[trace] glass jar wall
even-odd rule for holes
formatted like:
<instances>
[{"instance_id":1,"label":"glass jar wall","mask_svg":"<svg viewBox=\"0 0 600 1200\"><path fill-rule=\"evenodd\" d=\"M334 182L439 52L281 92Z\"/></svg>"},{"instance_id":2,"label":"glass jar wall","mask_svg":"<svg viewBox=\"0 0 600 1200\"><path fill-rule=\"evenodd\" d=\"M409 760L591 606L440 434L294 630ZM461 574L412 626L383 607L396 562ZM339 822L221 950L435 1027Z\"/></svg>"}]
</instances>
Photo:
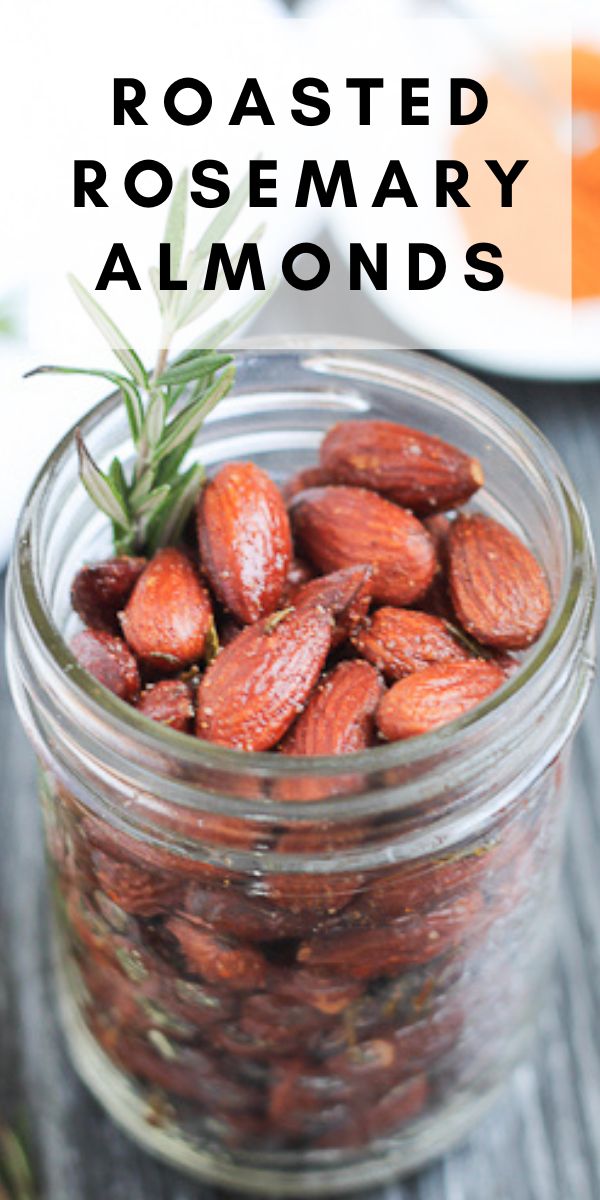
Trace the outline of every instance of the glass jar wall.
<instances>
[{"instance_id":1,"label":"glass jar wall","mask_svg":"<svg viewBox=\"0 0 600 1200\"><path fill-rule=\"evenodd\" d=\"M417 1167L461 1136L490 1101L521 1054L536 1011L552 945L552 912L564 827L568 750L589 689L594 570L586 518L572 485L551 448L518 412L469 376L415 354L344 351L329 352L296 345L277 352L242 351L234 395L214 412L202 435L201 456L208 468L230 459L251 458L280 480L314 461L323 431L343 417L374 416L414 425L455 443L482 460L487 484L476 504L520 532L542 562L551 584L555 609L546 632L505 686L478 709L436 733L340 758L297 759L227 750L157 726L101 688L76 665L63 638L70 632L69 584L78 567L108 550L105 525L78 485L72 436L65 438L41 472L23 514L11 574L9 602L9 664L15 700L38 755L56 921L58 989L67 1039L80 1074L117 1121L147 1148L200 1177L262 1194L319 1195L359 1187ZM82 422L84 436L100 463L126 451L127 435L120 404L109 398Z\"/></svg>"}]
</instances>

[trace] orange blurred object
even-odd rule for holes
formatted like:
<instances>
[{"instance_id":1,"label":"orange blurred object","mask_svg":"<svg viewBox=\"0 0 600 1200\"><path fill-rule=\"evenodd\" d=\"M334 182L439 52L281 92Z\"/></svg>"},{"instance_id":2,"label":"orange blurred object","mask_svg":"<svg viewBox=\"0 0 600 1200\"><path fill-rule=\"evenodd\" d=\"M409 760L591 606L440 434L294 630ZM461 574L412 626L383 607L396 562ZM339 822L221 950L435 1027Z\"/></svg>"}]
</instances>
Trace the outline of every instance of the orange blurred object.
<instances>
[{"instance_id":1,"label":"orange blurred object","mask_svg":"<svg viewBox=\"0 0 600 1200\"><path fill-rule=\"evenodd\" d=\"M539 53L532 59L543 90L538 94L516 86L513 78L496 73L484 81L490 100L488 113L478 124L462 128L456 135L453 148L456 158L468 164L472 206L460 210L465 229L472 241L491 240L501 246L506 280L524 290L564 300L600 298L600 51L581 45L573 49ZM527 169L517 183L515 208L499 209L497 182L481 165L492 155L504 164L521 157L529 160ZM554 97L559 111L568 107L571 89L574 124L574 151L571 160L557 129L556 116L542 96ZM572 184L572 205L568 192L569 176ZM569 222L571 226L571 247L568 240Z\"/></svg>"},{"instance_id":2,"label":"orange blurred object","mask_svg":"<svg viewBox=\"0 0 600 1200\"><path fill-rule=\"evenodd\" d=\"M585 154L574 154L572 168L573 201L572 216L572 287L574 299L585 299L600 296L600 52L581 46L573 50L573 113L582 112L598 116L598 145Z\"/></svg>"}]
</instances>

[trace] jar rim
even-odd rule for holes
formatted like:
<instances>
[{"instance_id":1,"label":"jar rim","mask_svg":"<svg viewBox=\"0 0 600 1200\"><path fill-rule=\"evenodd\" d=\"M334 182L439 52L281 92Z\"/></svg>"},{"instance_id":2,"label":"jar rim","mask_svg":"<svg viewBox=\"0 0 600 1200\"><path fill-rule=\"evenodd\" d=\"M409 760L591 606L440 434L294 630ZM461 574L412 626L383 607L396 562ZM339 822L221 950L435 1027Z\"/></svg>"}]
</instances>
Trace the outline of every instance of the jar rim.
<instances>
[{"instance_id":1,"label":"jar rim","mask_svg":"<svg viewBox=\"0 0 600 1200\"><path fill-rule=\"evenodd\" d=\"M19 520L12 569L27 610L29 624L46 658L96 722L106 722L106 733L130 734L138 744L175 760L187 770L200 767L218 772L275 778L318 776L331 781L355 771L370 777L394 769L413 768L448 752L472 730L482 734L488 745L493 723L501 717L509 721L518 697L524 697L545 670L547 675L559 647L567 642L574 647L584 645L591 623L594 594L594 558L586 511L577 491L556 451L529 418L501 395L466 372L419 352L370 347L367 341L357 344L353 339L281 337L281 347L263 351L257 338L240 342L239 356L275 353L308 354L319 356L319 369L374 370L391 385L398 386L406 373L440 383L463 392L476 382L478 402L496 424L527 448L562 511L564 532L568 538L565 577L549 623L524 664L497 692L461 717L427 734L345 755L287 756L223 747L158 724L104 689L78 664L54 620L41 583L39 546L36 542L40 512L48 490L73 448L76 428L86 436L120 405L119 392L100 401L64 435L42 466L30 490ZM357 795L339 793L329 799L310 804L311 814L332 815L342 799L351 807ZM306 818L306 804L268 800L269 813L280 807L289 821L295 810ZM261 810L260 801L243 801L251 809ZM387 356L384 365L376 361L382 351ZM402 807L402 799L396 796L396 807ZM190 793L185 803L194 804Z\"/></svg>"}]
</instances>

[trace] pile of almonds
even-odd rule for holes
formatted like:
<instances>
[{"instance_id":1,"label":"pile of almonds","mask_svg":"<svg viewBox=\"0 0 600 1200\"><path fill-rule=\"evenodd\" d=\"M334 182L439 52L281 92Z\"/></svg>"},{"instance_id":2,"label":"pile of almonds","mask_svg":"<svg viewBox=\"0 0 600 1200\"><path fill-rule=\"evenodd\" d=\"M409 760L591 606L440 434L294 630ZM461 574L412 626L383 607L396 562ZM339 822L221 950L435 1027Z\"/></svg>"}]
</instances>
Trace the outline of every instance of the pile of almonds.
<instances>
[{"instance_id":1,"label":"pile of almonds","mask_svg":"<svg viewBox=\"0 0 600 1200\"><path fill-rule=\"evenodd\" d=\"M150 1122L175 1121L191 1143L229 1153L285 1153L292 1166L307 1152L357 1151L438 1114L498 1069L530 1003L540 905L535 892L549 878L561 765L554 763L485 826L409 860L393 855L366 867L360 851L384 837L376 816L327 823L281 810L258 827L244 818L175 805L157 806L153 838L119 827L47 773L45 807L63 938L84 1022L109 1060L142 1090ZM78 659L104 686L154 720L222 746L294 756L341 754L424 733L464 713L500 687L544 628L551 608L547 582L533 555L511 531L479 512L455 514L483 484L481 464L436 438L390 423L366 420L335 425L322 442L319 465L291 478L283 490L254 463L227 463L205 484L183 545L161 549L152 559L121 557L82 568L73 582L72 603L84 626L71 643ZM322 799L322 782L311 774L282 772L270 795L279 802ZM234 851L252 852L252 868L242 867ZM265 865L268 850L280 857L274 869ZM241 772L250 797L257 782Z\"/></svg>"},{"instance_id":2,"label":"pile of almonds","mask_svg":"<svg viewBox=\"0 0 600 1200\"><path fill-rule=\"evenodd\" d=\"M551 602L547 581L533 554L513 532L482 512L454 514L484 484L480 462L434 436L388 421L364 420L336 424L323 439L318 466L298 473L281 491L265 472L252 463L225 464L204 486L197 505L195 536L183 547L163 548L151 559L120 557L81 568L72 585L72 605L87 627L73 637L72 650L82 665L101 683L150 718L213 743L253 751L275 750L288 755L339 754L421 734L459 717L498 689L519 663L510 652L525 650L539 637L549 617Z\"/></svg>"}]
</instances>

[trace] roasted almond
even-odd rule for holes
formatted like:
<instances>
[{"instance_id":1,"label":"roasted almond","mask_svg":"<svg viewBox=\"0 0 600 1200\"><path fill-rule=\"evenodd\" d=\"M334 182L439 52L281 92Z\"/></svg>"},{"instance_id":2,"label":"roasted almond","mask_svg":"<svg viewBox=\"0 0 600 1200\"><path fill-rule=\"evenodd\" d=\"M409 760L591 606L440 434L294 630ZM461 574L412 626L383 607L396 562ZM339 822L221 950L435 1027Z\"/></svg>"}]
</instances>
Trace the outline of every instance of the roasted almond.
<instances>
[{"instance_id":1,"label":"roasted almond","mask_svg":"<svg viewBox=\"0 0 600 1200\"><path fill-rule=\"evenodd\" d=\"M114 859L97 849L92 856L94 870L100 887L106 896L126 912L132 915L149 917L176 906L182 894L182 888L176 876L162 875Z\"/></svg>"},{"instance_id":2,"label":"roasted almond","mask_svg":"<svg viewBox=\"0 0 600 1200\"><path fill-rule=\"evenodd\" d=\"M304 932L304 926L295 917L276 908L263 896L257 897L249 896L237 887L215 890L198 883L192 883L187 887L185 897L185 913L202 925L223 936L234 936L248 942L268 942L283 938L296 937Z\"/></svg>"},{"instance_id":3,"label":"roasted almond","mask_svg":"<svg viewBox=\"0 0 600 1200\"><path fill-rule=\"evenodd\" d=\"M340 662L320 683L311 696L307 706L281 743L280 750L284 755L299 755L342 754L360 751L375 743L374 716L383 692L383 684L378 672L368 663L350 660ZM275 790L275 798L289 802L306 802L317 801L357 786L360 782L359 776L339 775L328 780L298 775L279 780ZM320 839L317 835L314 850L319 850Z\"/></svg>"},{"instance_id":4,"label":"roasted almond","mask_svg":"<svg viewBox=\"0 0 600 1200\"><path fill-rule=\"evenodd\" d=\"M99 682L116 695L125 701L134 702L139 694L140 686L140 677L136 659L123 639L101 630L88 629L75 634L70 644L72 652L80 664Z\"/></svg>"},{"instance_id":5,"label":"roasted almond","mask_svg":"<svg viewBox=\"0 0 600 1200\"><path fill-rule=\"evenodd\" d=\"M429 1089L427 1076L419 1073L399 1083L390 1089L383 1089L381 1096L364 1111L352 1110L344 1121L332 1130L318 1139L317 1146L321 1149L358 1149L365 1144L401 1130L403 1126L417 1117L425 1107Z\"/></svg>"},{"instance_id":6,"label":"roasted almond","mask_svg":"<svg viewBox=\"0 0 600 1200\"><path fill-rule=\"evenodd\" d=\"M357 632L353 641L359 653L391 679L399 679L437 663L465 661L473 657L465 645L454 635L446 622L438 617L414 610L383 607L374 613L367 626Z\"/></svg>"},{"instance_id":7,"label":"roasted almond","mask_svg":"<svg viewBox=\"0 0 600 1200\"><path fill-rule=\"evenodd\" d=\"M253 463L229 463L220 469L202 490L198 501L197 532L202 565L214 593L224 606L242 623L252 623L276 610L282 595L292 555L289 520L281 493L269 476Z\"/></svg>"},{"instance_id":8,"label":"roasted almond","mask_svg":"<svg viewBox=\"0 0 600 1200\"><path fill-rule=\"evenodd\" d=\"M382 683L377 671L366 662L342 661L326 676L313 693L305 709L285 738L281 746L281 753L288 755L342 754L365 749L372 744L374 729L374 716L383 692Z\"/></svg>"},{"instance_id":9,"label":"roasted almond","mask_svg":"<svg viewBox=\"0 0 600 1200\"><path fill-rule=\"evenodd\" d=\"M411 914L388 923L384 928L320 934L302 944L298 953L298 961L317 969L340 973L351 979L370 979L392 974L400 968L409 968L427 963L461 942L483 909L483 898L477 890L466 895L451 899L423 914Z\"/></svg>"},{"instance_id":10,"label":"roasted almond","mask_svg":"<svg viewBox=\"0 0 600 1200\"><path fill-rule=\"evenodd\" d=\"M465 502L483 484L483 473L480 463L444 441L421 431L388 421L368 420L364 421L346 421L336 425L328 432L321 446L320 461L322 468L338 483L364 487L380 492L402 506L422 514L455 507Z\"/></svg>"},{"instance_id":11,"label":"roasted almond","mask_svg":"<svg viewBox=\"0 0 600 1200\"><path fill-rule=\"evenodd\" d=\"M311 489L299 495L293 503L291 510L293 528L301 552L324 572L332 572L355 565L370 565L373 569L373 598L379 602L403 605L414 603L425 593L438 567L432 539L423 526L411 513L366 489L341 486Z\"/></svg>"},{"instance_id":12,"label":"roasted almond","mask_svg":"<svg viewBox=\"0 0 600 1200\"><path fill-rule=\"evenodd\" d=\"M404 739L425 733L458 718L481 702L502 685L506 679L504 671L495 663L480 659L464 662L440 663L408 676L396 683L381 701L376 718L379 731L389 741Z\"/></svg>"},{"instance_id":13,"label":"roasted almond","mask_svg":"<svg viewBox=\"0 0 600 1200\"><path fill-rule=\"evenodd\" d=\"M333 617L322 605L305 604L301 607L270 616L244 630L227 646L221 650L208 669L198 690L196 730L197 736L220 744L247 750L260 751L272 748L281 738L305 704L318 678L331 646Z\"/></svg>"},{"instance_id":14,"label":"roasted almond","mask_svg":"<svg viewBox=\"0 0 600 1200\"><path fill-rule=\"evenodd\" d=\"M305 914L310 918L302 933L312 932L314 925L313 916L328 917L346 908L366 879L362 872L313 872L309 869L299 872L287 871L283 873L271 872L253 886L257 893L299 917ZM303 823L295 828L289 829L279 836L274 850L280 855L288 855L292 859L302 855L311 863L316 856L329 855L333 866L338 855L358 845L361 841L362 833L359 827L348 828L342 825L338 828L316 823ZM291 786L289 792L284 792L283 787L288 781L281 781L281 790L277 789L276 798L305 801L319 798L314 780L301 780L297 778L288 780ZM340 786L345 790L348 784L348 777L344 777ZM320 798L330 790L326 787L320 789Z\"/></svg>"},{"instance_id":15,"label":"roasted almond","mask_svg":"<svg viewBox=\"0 0 600 1200\"><path fill-rule=\"evenodd\" d=\"M333 482L328 472L317 466L300 470L286 481L282 488L282 493L285 501L288 505L300 492L314 487L325 486Z\"/></svg>"},{"instance_id":16,"label":"roasted almond","mask_svg":"<svg viewBox=\"0 0 600 1200\"><path fill-rule=\"evenodd\" d=\"M287 603L298 590L298 589L314 578L314 571L312 567L303 560L297 557L293 557L289 565L284 592L284 598Z\"/></svg>"},{"instance_id":17,"label":"roasted almond","mask_svg":"<svg viewBox=\"0 0 600 1200\"><path fill-rule=\"evenodd\" d=\"M140 557L120 556L82 567L76 575L71 588L71 604L86 626L115 634L120 632L118 618L146 564L146 560Z\"/></svg>"},{"instance_id":18,"label":"roasted almond","mask_svg":"<svg viewBox=\"0 0 600 1200\"><path fill-rule=\"evenodd\" d=\"M235 990L251 990L263 987L266 980L266 961L256 948L245 946L215 935L199 925L181 917L171 917L167 922L165 928L176 940L187 970L192 974L197 974L210 983L222 985Z\"/></svg>"},{"instance_id":19,"label":"roasted almond","mask_svg":"<svg viewBox=\"0 0 600 1200\"><path fill-rule=\"evenodd\" d=\"M153 720L166 725L181 732L191 732L194 715L194 707L192 701L192 690L189 684L182 680L162 680L145 688L138 701L136 707L148 717Z\"/></svg>"},{"instance_id":20,"label":"roasted almond","mask_svg":"<svg viewBox=\"0 0 600 1200\"><path fill-rule=\"evenodd\" d=\"M369 883L357 901L357 912L349 915L358 923L377 923L411 913L425 911L434 905L446 902L452 895L469 891L474 885L485 886L486 880L492 880L498 867L500 844L479 845L471 852L460 853L390 868Z\"/></svg>"},{"instance_id":21,"label":"roasted almond","mask_svg":"<svg viewBox=\"0 0 600 1200\"><path fill-rule=\"evenodd\" d=\"M452 602L458 619L468 633L482 643L502 649L522 649L531 645L543 631L551 611L551 599L546 577L534 556L518 537L495 519L482 514L460 515L449 534L449 577Z\"/></svg>"},{"instance_id":22,"label":"roasted almond","mask_svg":"<svg viewBox=\"0 0 600 1200\"><path fill-rule=\"evenodd\" d=\"M332 645L336 646L357 632L366 620L372 599L373 579L373 569L368 566L355 566L313 579L292 590L289 596L289 603L297 606L306 603L317 603L328 609L336 619Z\"/></svg>"},{"instance_id":23,"label":"roasted almond","mask_svg":"<svg viewBox=\"0 0 600 1200\"><path fill-rule=\"evenodd\" d=\"M168 547L157 552L140 577L121 617L121 623L127 642L145 665L154 669L172 673L201 659L213 618L209 596L188 557L176 548Z\"/></svg>"}]
</instances>

